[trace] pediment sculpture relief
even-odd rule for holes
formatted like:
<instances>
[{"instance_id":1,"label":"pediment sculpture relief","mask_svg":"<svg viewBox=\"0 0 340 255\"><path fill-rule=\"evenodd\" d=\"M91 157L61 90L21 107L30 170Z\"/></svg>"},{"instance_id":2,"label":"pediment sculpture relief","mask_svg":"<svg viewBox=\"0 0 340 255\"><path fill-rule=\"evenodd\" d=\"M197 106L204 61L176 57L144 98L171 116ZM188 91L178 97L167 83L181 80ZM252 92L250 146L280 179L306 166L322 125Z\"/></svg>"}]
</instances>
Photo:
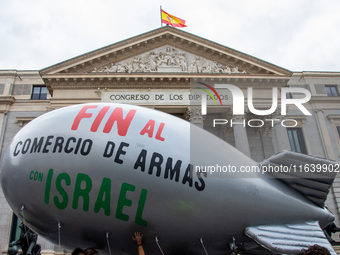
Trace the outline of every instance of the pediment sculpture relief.
<instances>
[{"instance_id":1,"label":"pediment sculpture relief","mask_svg":"<svg viewBox=\"0 0 340 255\"><path fill-rule=\"evenodd\" d=\"M224 73L228 74L239 73L246 73L246 70L239 71L238 67L231 67L222 65L215 61L211 61L186 53L177 51L175 48L170 47L166 47L165 51L161 49L158 53L154 51L135 57L132 59L116 63L112 63L109 65L94 69L91 73L124 73L147 72L178 72L201 73Z\"/></svg>"}]
</instances>

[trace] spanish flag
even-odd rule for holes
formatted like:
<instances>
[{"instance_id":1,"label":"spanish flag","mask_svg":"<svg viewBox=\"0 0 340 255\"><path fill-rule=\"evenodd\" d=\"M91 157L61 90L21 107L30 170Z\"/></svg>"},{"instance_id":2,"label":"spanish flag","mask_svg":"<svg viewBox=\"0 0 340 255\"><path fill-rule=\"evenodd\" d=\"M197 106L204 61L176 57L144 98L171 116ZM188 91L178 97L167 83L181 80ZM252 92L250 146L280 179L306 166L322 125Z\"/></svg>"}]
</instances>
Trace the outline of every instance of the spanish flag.
<instances>
[{"instance_id":1,"label":"spanish flag","mask_svg":"<svg viewBox=\"0 0 340 255\"><path fill-rule=\"evenodd\" d=\"M169 25L173 27L188 27L185 24L185 20L181 19L170 14L161 9L161 15L162 23Z\"/></svg>"}]
</instances>

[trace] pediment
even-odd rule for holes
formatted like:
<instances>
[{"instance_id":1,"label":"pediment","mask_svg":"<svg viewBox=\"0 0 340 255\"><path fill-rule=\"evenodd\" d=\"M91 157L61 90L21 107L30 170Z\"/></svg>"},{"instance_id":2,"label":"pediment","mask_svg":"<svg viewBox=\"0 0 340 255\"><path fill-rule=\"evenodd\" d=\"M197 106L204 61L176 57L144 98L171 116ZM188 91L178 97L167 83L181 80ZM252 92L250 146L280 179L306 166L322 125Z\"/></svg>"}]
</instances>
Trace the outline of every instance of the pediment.
<instances>
[{"instance_id":1,"label":"pediment","mask_svg":"<svg viewBox=\"0 0 340 255\"><path fill-rule=\"evenodd\" d=\"M40 72L43 77L60 77L64 75L75 74L81 74L89 76L96 74L109 75L115 74L119 75L133 73L153 74L154 73L203 73L221 75L241 75L248 76L259 75L282 76L291 77L290 71L243 53L227 47L188 33L181 30L166 26L105 47L57 64L42 70Z\"/></svg>"},{"instance_id":2,"label":"pediment","mask_svg":"<svg viewBox=\"0 0 340 255\"><path fill-rule=\"evenodd\" d=\"M131 57L122 61L109 63L108 65L94 67L91 73L206 73L211 74L211 73L240 74L238 73L247 74L246 70L239 68L237 64L231 66L222 64L217 61L213 61L203 57L178 49L170 45L166 45L148 52Z\"/></svg>"}]
</instances>

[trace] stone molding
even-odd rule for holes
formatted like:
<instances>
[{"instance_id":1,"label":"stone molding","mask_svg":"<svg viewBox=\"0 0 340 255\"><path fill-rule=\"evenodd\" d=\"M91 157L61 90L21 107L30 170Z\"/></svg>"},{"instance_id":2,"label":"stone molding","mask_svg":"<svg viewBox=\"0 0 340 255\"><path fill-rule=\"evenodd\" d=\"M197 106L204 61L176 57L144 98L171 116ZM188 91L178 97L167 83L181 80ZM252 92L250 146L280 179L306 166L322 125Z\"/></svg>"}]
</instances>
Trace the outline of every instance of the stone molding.
<instances>
[{"instance_id":1,"label":"stone molding","mask_svg":"<svg viewBox=\"0 0 340 255\"><path fill-rule=\"evenodd\" d=\"M340 123L340 115L331 114L326 116L327 118L328 119L329 119L332 124L334 121L339 121Z\"/></svg>"},{"instance_id":2,"label":"stone molding","mask_svg":"<svg viewBox=\"0 0 340 255\"><path fill-rule=\"evenodd\" d=\"M8 114L7 113L8 111L10 106L14 103L16 102L15 97L11 96L0 96L0 113Z\"/></svg>"},{"instance_id":3,"label":"stone molding","mask_svg":"<svg viewBox=\"0 0 340 255\"><path fill-rule=\"evenodd\" d=\"M19 124L20 129L30 122L32 120L36 118L34 117L18 117L16 118Z\"/></svg>"},{"instance_id":4,"label":"stone molding","mask_svg":"<svg viewBox=\"0 0 340 255\"><path fill-rule=\"evenodd\" d=\"M190 81L200 80L218 83L231 83L242 88L242 87L255 86L259 89L262 88L266 89L272 86L285 86L288 80L283 77L267 77L259 76L245 77L244 74L239 74L229 78L227 74L212 74L198 73L194 74L184 73L170 73L166 74L162 73L113 73L89 73L91 74L77 75L68 74L58 75L47 75L44 77L44 81L52 97L53 95L53 90L58 89L102 89L115 88L136 89L163 88L186 89L190 88Z\"/></svg>"},{"instance_id":5,"label":"stone molding","mask_svg":"<svg viewBox=\"0 0 340 255\"><path fill-rule=\"evenodd\" d=\"M0 104L4 104L9 105L13 104L15 101L15 97L11 96L0 96Z\"/></svg>"}]
</instances>

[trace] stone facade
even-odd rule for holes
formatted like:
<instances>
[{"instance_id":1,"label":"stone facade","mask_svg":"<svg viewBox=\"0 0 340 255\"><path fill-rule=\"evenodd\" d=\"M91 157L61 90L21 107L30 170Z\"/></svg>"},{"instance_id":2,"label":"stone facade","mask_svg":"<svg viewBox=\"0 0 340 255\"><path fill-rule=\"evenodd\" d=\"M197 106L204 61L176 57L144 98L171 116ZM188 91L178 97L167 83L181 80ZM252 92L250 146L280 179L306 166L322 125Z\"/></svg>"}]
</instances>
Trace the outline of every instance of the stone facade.
<instances>
[{"instance_id":1,"label":"stone facade","mask_svg":"<svg viewBox=\"0 0 340 255\"><path fill-rule=\"evenodd\" d=\"M292 149L286 129L278 122L271 126L265 119L280 119L280 113L275 112L267 116L255 116L246 107L244 116L236 116L232 114L232 105L226 101L223 107L208 102L208 114L202 117L201 108L190 104L189 100L185 101L180 99L189 94L191 84L200 81L211 84L233 84L240 88L246 96L248 87L254 88L253 102L257 109L269 109L272 104L272 87L278 88L279 93L283 87L307 88L311 93L311 99L303 105L313 114L307 117L296 107L289 105L286 118L295 120L304 140L307 154L319 157L332 159L340 163L340 96L328 96L327 91L330 87L340 90L340 72L292 72L226 47L170 27L164 27L86 54L39 71L0 70L0 151L1 155L16 133L29 121L51 110L75 104L93 102L119 102L136 104L166 112L187 120L218 136L258 162L284 149ZM0 245L2 254L6 254L11 232L12 212L0 190ZM340 197L340 180L336 178L326 203L336 217L336 224L340 225L339 217ZM241 125L220 125L213 127L213 119L226 119L242 123L255 119L259 124L261 120L266 123L261 128ZM41 238L44 253L49 254L63 253L67 252ZM32 92L46 87L48 91L47 98L32 99ZM131 95L155 95L157 101L137 100L137 96L131 99ZM292 98L300 98L300 93L292 93ZM130 99L126 99L128 94Z\"/></svg>"}]
</instances>

